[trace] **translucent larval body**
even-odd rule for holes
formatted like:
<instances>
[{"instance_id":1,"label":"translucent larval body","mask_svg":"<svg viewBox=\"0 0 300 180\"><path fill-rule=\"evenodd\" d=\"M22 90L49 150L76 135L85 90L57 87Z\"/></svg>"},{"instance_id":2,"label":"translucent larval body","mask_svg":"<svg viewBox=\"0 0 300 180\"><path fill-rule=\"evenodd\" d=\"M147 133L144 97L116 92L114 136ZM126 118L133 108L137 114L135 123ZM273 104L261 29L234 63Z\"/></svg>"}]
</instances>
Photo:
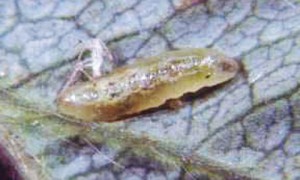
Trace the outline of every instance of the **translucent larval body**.
<instances>
[{"instance_id":1,"label":"translucent larval body","mask_svg":"<svg viewBox=\"0 0 300 180\"><path fill-rule=\"evenodd\" d=\"M107 122L119 120L123 118L140 112L148 109L157 107L165 103L167 100L180 98L184 94L190 92L194 92L204 87L208 87L216 85L231 79L235 76L238 70L238 65L236 61L222 54L210 49L187 49L183 50L171 51L156 56L138 60L138 63L117 68L110 73L95 80L95 82L87 82L79 83L68 88L58 96L57 100L59 112L86 121L103 121Z\"/></svg>"}]
</instances>

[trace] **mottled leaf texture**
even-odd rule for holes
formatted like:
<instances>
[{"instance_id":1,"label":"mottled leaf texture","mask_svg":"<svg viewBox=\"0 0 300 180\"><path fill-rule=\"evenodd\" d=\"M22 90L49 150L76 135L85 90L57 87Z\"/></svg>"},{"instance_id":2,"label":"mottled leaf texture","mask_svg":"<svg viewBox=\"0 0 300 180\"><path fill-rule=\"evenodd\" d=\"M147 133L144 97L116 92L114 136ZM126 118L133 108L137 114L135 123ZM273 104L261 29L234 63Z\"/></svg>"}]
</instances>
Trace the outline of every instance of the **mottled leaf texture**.
<instances>
[{"instance_id":1,"label":"mottled leaf texture","mask_svg":"<svg viewBox=\"0 0 300 180\"><path fill-rule=\"evenodd\" d=\"M300 179L300 34L300 5L298 0L5 0L1 0L0 8L0 144L9 154L16 171L11 170L7 176L22 177L26 179L46 179L63 180L67 179L88 180L121 180L208 179L248 179L281 180ZM116 58L115 64L120 66L143 60L138 58L155 55L168 50L187 48L201 48L208 47L219 51L239 61L240 67L239 73L233 80L222 85L207 89L186 98L182 107L175 109L157 109L152 112L135 116L127 120L113 123L79 123L70 117L66 117L56 110L55 99L60 89L73 69L78 55L78 45L93 38L99 38L105 42Z\"/></svg>"}]
</instances>

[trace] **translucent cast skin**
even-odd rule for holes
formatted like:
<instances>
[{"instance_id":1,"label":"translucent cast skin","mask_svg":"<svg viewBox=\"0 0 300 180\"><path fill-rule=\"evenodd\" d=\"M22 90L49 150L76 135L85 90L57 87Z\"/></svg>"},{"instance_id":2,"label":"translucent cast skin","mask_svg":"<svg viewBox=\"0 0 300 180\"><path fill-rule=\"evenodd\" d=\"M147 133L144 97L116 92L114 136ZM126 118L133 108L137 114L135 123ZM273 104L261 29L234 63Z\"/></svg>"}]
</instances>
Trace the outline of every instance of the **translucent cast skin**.
<instances>
[{"instance_id":1,"label":"translucent cast skin","mask_svg":"<svg viewBox=\"0 0 300 180\"><path fill-rule=\"evenodd\" d=\"M232 79L236 74L238 70L238 64L232 59L211 49L187 49L183 50L172 51L144 59L140 59L138 63L118 68L109 74L96 79L95 83L91 82L78 83L68 88L57 97L58 109L62 113L84 121L100 121L109 122L119 120L123 118L164 104L167 100L180 98L184 94L190 92L194 92L204 87L210 87Z\"/></svg>"}]
</instances>

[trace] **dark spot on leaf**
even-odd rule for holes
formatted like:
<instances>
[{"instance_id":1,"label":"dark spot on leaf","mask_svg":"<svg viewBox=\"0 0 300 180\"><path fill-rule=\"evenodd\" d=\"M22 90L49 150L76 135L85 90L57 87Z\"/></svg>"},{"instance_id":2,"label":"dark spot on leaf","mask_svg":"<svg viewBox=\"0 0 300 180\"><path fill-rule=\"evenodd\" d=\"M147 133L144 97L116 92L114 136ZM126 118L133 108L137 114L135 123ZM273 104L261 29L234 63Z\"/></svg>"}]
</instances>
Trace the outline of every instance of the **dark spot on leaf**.
<instances>
[{"instance_id":1,"label":"dark spot on leaf","mask_svg":"<svg viewBox=\"0 0 300 180\"><path fill-rule=\"evenodd\" d=\"M211 74L210 73L206 75L205 78L207 79L211 77Z\"/></svg>"}]
</instances>

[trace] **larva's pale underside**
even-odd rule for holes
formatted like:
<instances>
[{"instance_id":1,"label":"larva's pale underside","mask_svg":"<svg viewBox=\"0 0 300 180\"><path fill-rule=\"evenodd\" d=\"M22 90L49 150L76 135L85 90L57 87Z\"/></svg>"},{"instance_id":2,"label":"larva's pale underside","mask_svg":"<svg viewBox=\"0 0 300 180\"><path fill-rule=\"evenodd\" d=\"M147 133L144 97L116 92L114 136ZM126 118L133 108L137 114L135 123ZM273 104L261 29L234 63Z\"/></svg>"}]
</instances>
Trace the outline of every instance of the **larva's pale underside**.
<instances>
[{"instance_id":1,"label":"larva's pale underside","mask_svg":"<svg viewBox=\"0 0 300 180\"><path fill-rule=\"evenodd\" d=\"M232 59L222 54L210 49L187 49L167 52L160 55L139 60L138 63L117 68L112 72L96 80L96 84L89 82L79 83L67 89L57 98L58 108L61 113L86 121L102 121L109 122L119 120L123 118L164 104L167 100L180 98L184 94L190 92L194 92L204 87L208 87L216 85L231 79L235 76L238 70L238 64Z\"/></svg>"}]
</instances>

